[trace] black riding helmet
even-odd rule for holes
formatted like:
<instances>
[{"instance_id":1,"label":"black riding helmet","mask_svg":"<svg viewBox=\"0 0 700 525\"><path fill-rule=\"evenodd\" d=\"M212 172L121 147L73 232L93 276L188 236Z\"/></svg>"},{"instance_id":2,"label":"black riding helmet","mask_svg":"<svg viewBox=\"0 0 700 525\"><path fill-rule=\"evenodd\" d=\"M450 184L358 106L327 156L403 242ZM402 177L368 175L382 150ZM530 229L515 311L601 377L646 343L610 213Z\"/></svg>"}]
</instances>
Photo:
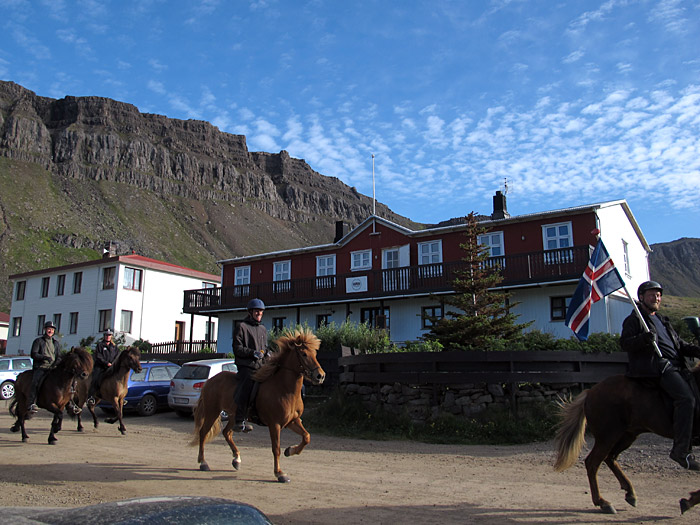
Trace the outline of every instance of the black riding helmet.
<instances>
[{"instance_id":1,"label":"black riding helmet","mask_svg":"<svg viewBox=\"0 0 700 525\"><path fill-rule=\"evenodd\" d=\"M659 290L663 296L663 288L661 284L655 281L646 281L641 284L638 288L638 298L640 298L646 291L651 290Z\"/></svg>"}]
</instances>

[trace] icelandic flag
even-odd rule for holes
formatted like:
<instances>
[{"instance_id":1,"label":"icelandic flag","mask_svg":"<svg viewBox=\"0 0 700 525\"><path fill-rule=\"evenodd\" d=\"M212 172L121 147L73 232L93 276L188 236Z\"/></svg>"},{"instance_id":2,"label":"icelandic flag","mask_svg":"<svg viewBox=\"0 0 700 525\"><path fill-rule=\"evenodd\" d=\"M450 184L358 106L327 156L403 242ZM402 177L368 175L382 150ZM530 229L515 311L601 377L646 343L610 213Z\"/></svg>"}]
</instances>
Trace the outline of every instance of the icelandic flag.
<instances>
[{"instance_id":1,"label":"icelandic flag","mask_svg":"<svg viewBox=\"0 0 700 525\"><path fill-rule=\"evenodd\" d=\"M590 312L592 304L624 286L622 279L607 251L602 241L598 240L587 267L584 272L572 297L566 314L566 325L572 329L579 340L586 341L588 336Z\"/></svg>"}]
</instances>

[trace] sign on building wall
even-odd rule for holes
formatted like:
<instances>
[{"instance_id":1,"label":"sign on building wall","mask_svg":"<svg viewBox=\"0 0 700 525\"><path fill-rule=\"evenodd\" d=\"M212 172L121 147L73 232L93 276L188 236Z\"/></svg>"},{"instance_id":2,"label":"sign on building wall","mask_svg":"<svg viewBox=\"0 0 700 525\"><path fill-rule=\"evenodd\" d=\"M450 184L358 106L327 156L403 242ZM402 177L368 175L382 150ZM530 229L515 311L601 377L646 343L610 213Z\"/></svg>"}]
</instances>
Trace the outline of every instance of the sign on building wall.
<instances>
[{"instance_id":1,"label":"sign on building wall","mask_svg":"<svg viewBox=\"0 0 700 525\"><path fill-rule=\"evenodd\" d=\"M368 291L367 276L359 276L353 277L346 278L346 293L351 293L364 292Z\"/></svg>"}]
</instances>

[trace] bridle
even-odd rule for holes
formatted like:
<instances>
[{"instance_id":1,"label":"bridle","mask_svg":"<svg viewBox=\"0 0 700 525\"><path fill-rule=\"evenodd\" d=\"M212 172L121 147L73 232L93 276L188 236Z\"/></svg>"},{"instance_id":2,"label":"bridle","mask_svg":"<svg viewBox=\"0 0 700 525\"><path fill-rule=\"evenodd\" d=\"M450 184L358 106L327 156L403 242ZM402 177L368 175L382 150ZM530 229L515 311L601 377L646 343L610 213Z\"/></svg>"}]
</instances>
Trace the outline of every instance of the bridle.
<instances>
[{"instance_id":1,"label":"bridle","mask_svg":"<svg viewBox=\"0 0 700 525\"><path fill-rule=\"evenodd\" d=\"M303 361L301 357L301 349L305 346L301 343L293 342L294 349L294 353L297 358L297 367L292 367L281 365L281 367L291 371L299 375L302 375L308 379L311 380L314 372L320 369L320 365L312 369L307 369L304 365Z\"/></svg>"}]
</instances>

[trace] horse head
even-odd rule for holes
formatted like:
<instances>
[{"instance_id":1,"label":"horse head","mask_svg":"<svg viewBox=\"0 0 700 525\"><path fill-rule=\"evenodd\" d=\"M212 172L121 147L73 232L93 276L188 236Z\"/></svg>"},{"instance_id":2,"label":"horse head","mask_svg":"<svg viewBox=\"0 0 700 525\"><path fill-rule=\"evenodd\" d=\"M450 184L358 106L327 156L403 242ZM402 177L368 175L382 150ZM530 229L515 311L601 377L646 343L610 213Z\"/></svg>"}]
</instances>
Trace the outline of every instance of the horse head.
<instances>
[{"instance_id":1,"label":"horse head","mask_svg":"<svg viewBox=\"0 0 700 525\"><path fill-rule=\"evenodd\" d=\"M278 346L284 354L295 356L298 363L296 367L312 384L318 385L324 382L326 374L317 359L317 352L320 346L321 341L309 329L298 329L281 337L276 341ZM295 361L290 356L289 361Z\"/></svg>"},{"instance_id":2,"label":"horse head","mask_svg":"<svg viewBox=\"0 0 700 525\"><path fill-rule=\"evenodd\" d=\"M141 353L139 347L132 346L122 352L123 355L128 367L137 373L142 371L142 368L140 362Z\"/></svg>"},{"instance_id":3,"label":"horse head","mask_svg":"<svg viewBox=\"0 0 700 525\"><path fill-rule=\"evenodd\" d=\"M66 354L65 354L57 365L57 367L61 367L71 375L74 377L81 379L86 379L92 371L93 367L93 359L89 352L83 347L74 347Z\"/></svg>"}]
</instances>

